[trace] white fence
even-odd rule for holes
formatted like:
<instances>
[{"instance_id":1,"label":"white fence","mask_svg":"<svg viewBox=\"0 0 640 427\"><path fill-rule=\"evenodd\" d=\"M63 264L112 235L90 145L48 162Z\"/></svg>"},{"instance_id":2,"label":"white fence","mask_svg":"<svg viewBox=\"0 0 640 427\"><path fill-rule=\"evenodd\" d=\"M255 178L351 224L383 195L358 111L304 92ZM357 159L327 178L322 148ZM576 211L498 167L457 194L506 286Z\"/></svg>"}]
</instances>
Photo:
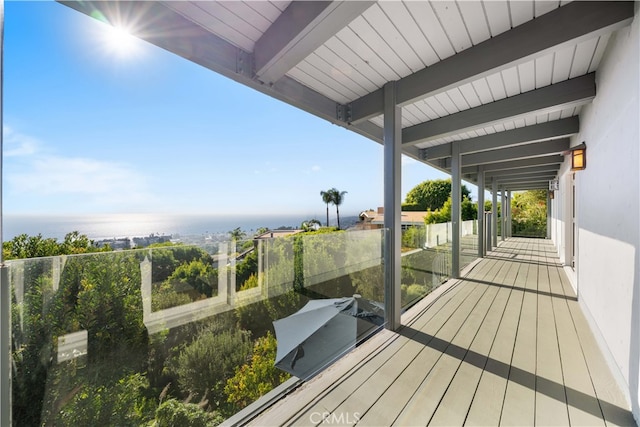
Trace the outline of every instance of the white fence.
<instances>
[{"instance_id":1,"label":"white fence","mask_svg":"<svg viewBox=\"0 0 640 427\"><path fill-rule=\"evenodd\" d=\"M426 240L425 247L431 248L446 244L451 242L452 232L452 225L451 221L446 223L432 224L428 224L425 231L426 235ZM475 234L475 230L477 230L477 220L470 220L461 222L461 237Z\"/></svg>"}]
</instances>

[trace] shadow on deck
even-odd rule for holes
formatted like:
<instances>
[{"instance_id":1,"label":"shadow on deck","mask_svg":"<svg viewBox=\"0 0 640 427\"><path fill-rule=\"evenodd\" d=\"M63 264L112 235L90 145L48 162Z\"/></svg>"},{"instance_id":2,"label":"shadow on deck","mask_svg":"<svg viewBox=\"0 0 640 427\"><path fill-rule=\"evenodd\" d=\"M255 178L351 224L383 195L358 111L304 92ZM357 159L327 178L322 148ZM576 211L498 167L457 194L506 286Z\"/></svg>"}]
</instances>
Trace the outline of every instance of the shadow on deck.
<instances>
[{"instance_id":1,"label":"shadow on deck","mask_svg":"<svg viewBox=\"0 0 640 427\"><path fill-rule=\"evenodd\" d=\"M324 372L299 387L252 421L250 425L316 425L321 423L341 425L635 425L631 412L598 347L551 243L547 240L512 238L473 266L463 279L448 282L403 315L403 327L397 332L383 331L351 352Z\"/></svg>"}]
</instances>

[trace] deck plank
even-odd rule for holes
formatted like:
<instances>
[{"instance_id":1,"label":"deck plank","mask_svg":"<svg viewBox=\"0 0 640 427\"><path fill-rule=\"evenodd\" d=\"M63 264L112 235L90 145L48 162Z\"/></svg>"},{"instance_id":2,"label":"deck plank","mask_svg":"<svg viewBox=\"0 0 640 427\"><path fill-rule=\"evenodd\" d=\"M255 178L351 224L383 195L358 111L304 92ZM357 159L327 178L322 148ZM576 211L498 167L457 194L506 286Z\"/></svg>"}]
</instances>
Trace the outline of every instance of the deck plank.
<instances>
[{"instance_id":1,"label":"deck plank","mask_svg":"<svg viewBox=\"0 0 640 427\"><path fill-rule=\"evenodd\" d=\"M565 295L562 288L560 275L565 273L560 271L558 266L549 267L549 270L553 307L556 319L556 325L566 392L569 415L569 420L572 425L585 426L601 426L605 425L601 408L597 399L593 385L570 313L567 302L571 300L572 295Z\"/></svg>"},{"instance_id":2,"label":"deck plank","mask_svg":"<svg viewBox=\"0 0 640 427\"><path fill-rule=\"evenodd\" d=\"M408 403L393 424L402 425L418 424L426 425L439 405L440 401L465 355L468 348L476 334L482 320L485 316L497 290L490 291L486 286L480 286L476 285L478 290L479 298L472 307L466 307L468 315L460 314L459 321L449 322L446 333L439 337L441 346L444 351Z\"/></svg>"},{"instance_id":3,"label":"deck plank","mask_svg":"<svg viewBox=\"0 0 640 427\"><path fill-rule=\"evenodd\" d=\"M429 372L431 368L442 356L442 352L446 350L449 341L451 336L455 336L468 318L469 314L470 306L477 305L479 300L484 300L486 291L480 286L476 286L472 295L462 303L448 321L441 329L434 333L428 329L424 329L414 338L421 349L418 360L414 365L420 366L424 372ZM394 360L394 364L388 364L376 373L375 377L371 379L370 386L362 390L362 393L370 403L372 398L377 397L392 384L385 377L386 370L397 371L397 367ZM356 394L348 399L337 411L341 412L353 410L354 402L360 397ZM415 377L415 370L412 369L413 374ZM412 389L406 386L407 391ZM376 390L382 390L377 393Z\"/></svg>"},{"instance_id":4,"label":"deck plank","mask_svg":"<svg viewBox=\"0 0 640 427\"><path fill-rule=\"evenodd\" d=\"M565 389L556 329L556 323L551 300L548 266L544 257L539 257L538 274L538 312L536 372L536 408L535 423L541 425L568 425L569 423Z\"/></svg>"},{"instance_id":5,"label":"deck plank","mask_svg":"<svg viewBox=\"0 0 640 427\"><path fill-rule=\"evenodd\" d=\"M389 425L394 421L398 414L412 394L412 390L416 390L422 381L424 377L414 373L424 371L430 366L433 366L437 357L440 355L437 350L426 346L419 356L413 362L401 375L396 382L389 387L375 404L363 417L358 425ZM476 277L480 280L485 278L489 275L493 275L492 270L501 267L495 262L485 264L491 267L474 270L470 276ZM440 341L438 344L442 345L445 341Z\"/></svg>"},{"instance_id":6,"label":"deck plank","mask_svg":"<svg viewBox=\"0 0 640 427\"><path fill-rule=\"evenodd\" d=\"M500 425L533 425L535 421L535 388L536 354L534 350L536 346L537 324L537 279L538 269L530 263L530 267L524 285L524 292L521 311L517 329L510 371L504 398L500 421ZM524 255L520 259L525 262L529 262L531 257Z\"/></svg>"},{"instance_id":7,"label":"deck plank","mask_svg":"<svg viewBox=\"0 0 640 427\"><path fill-rule=\"evenodd\" d=\"M495 290L496 294L487 314L464 359L453 379L430 422L433 425L462 425L464 422L474 396L476 389L486 365L490 351L494 343L499 324L502 318L511 290L507 287L491 285L486 285ZM504 262L501 271L493 279L493 283L505 284L513 281L517 275L518 265L510 262ZM491 278L486 282L491 283ZM506 273L502 274L505 269Z\"/></svg>"},{"instance_id":8,"label":"deck plank","mask_svg":"<svg viewBox=\"0 0 640 427\"><path fill-rule=\"evenodd\" d=\"M513 263L518 269L514 282L515 289L511 290L503 316L497 330L494 344L489 353L489 357L479 383L472 403L465 421L465 425L478 426L497 425L500 420L505 392L514 348L514 344L524 295L524 291L517 288L524 288L530 265Z\"/></svg>"},{"instance_id":9,"label":"deck plank","mask_svg":"<svg viewBox=\"0 0 640 427\"><path fill-rule=\"evenodd\" d=\"M441 354L436 350L427 346L423 350L416 358L402 373L398 378L380 397L372 408L365 413L358 424L361 425L390 425L394 420L413 392L419 386L424 376L416 375L415 372L424 372L427 366L433 366L435 359ZM473 277L484 278L496 263L486 263L487 267L474 270L472 273Z\"/></svg>"},{"instance_id":10,"label":"deck plank","mask_svg":"<svg viewBox=\"0 0 640 427\"><path fill-rule=\"evenodd\" d=\"M433 335L446 334L453 324L451 320L468 312L468 305L475 303L478 291L477 287L461 287L461 291L452 297L433 320L429 319L426 323L419 319L412 326L412 333L400 336L398 340L402 345L392 349L382 351L376 358L369 362L366 368L340 382L330 394L301 413L294 421L294 425L307 424L310 416L319 412L362 413L368 408L367 403L372 400L371 390L386 389L390 383L401 374L401 370L409 364L423 348L424 344L412 338L420 331L425 331ZM342 404L349 398L350 403ZM393 358L393 363L386 363ZM352 409L349 404L358 410ZM378 380L381 384L375 384Z\"/></svg>"}]
</instances>

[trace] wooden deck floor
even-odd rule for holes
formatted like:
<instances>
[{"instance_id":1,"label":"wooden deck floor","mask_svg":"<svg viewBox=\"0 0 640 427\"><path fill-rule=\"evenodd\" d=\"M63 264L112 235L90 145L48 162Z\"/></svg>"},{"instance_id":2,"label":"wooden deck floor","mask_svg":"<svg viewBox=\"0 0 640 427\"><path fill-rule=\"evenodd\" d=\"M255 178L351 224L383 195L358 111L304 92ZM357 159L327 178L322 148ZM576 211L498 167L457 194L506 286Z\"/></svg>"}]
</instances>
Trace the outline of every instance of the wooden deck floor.
<instances>
[{"instance_id":1,"label":"wooden deck floor","mask_svg":"<svg viewBox=\"0 0 640 427\"><path fill-rule=\"evenodd\" d=\"M403 316L403 327L399 332L383 331L357 348L321 374L304 384L253 421L251 425L316 425L322 423L334 425L388 426L393 425L575 425L635 425L632 415L601 354L550 242L545 240L513 238L504 243L472 269L463 280L443 287Z\"/></svg>"}]
</instances>

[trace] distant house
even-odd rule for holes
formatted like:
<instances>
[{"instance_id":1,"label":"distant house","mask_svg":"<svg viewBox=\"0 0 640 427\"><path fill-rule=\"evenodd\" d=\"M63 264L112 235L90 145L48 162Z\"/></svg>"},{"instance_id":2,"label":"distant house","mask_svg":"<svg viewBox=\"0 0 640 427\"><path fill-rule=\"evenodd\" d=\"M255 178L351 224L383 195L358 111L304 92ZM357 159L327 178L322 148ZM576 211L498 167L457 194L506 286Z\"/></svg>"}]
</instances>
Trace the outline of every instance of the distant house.
<instances>
[{"instance_id":1,"label":"distant house","mask_svg":"<svg viewBox=\"0 0 640 427\"><path fill-rule=\"evenodd\" d=\"M269 230L263 233L258 235L253 238L254 241L261 240L283 237L303 232L303 230L297 229L280 229L278 230Z\"/></svg>"},{"instance_id":2,"label":"distant house","mask_svg":"<svg viewBox=\"0 0 640 427\"><path fill-rule=\"evenodd\" d=\"M383 228L384 220L384 207L378 207L376 211L372 210L363 211L359 215L359 220L357 228L362 229L374 229ZM403 230L413 226L421 226L425 225L425 217L429 215L429 212L425 211L402 211L401 216L401 226Z\"/></svg>"},{"instance_id":3,"label":"distant house","mask_svg":"<svg viewBox=\"0 0 640 427\"><path fill-rule=\"evenodd\" d=\"M122 250L131 249L131 240L128 238L115 238L111 239L105 239L95 242L96 247L102 248L108 245L113 250Z\"/></svg>"},{"instance_id":4,"label":"distant house","mask_svg":"<svg viewBox=\"0 0 640 427\"><path fill-rule=\"evenodd\" d=\"M162 235L150 234L149 236L143 237L134 237L133 240L134 245L139 248L147 247L153 244L169 242L173 236L169 235L170 236Z\"/></svg>"}]
</instances>

